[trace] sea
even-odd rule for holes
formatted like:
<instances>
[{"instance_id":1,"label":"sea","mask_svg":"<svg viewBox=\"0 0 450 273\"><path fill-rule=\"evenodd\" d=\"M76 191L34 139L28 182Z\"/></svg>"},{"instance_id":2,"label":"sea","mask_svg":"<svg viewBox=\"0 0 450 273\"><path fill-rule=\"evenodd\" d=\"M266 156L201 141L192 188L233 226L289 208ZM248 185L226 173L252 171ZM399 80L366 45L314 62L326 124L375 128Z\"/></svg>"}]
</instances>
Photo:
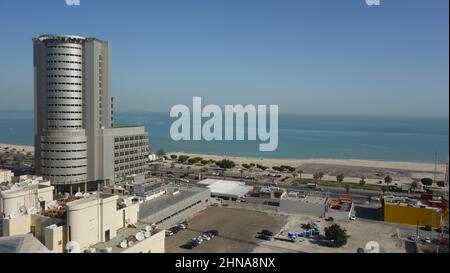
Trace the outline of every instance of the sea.
<instances>
[{"instance_id":1,"label":"sea","mask_svg":"<svg viewBox=\"0 0 450 273\"><path fill-rule=\"evenodd\" d=\"M175 118L171 118L168 113L130 112L115 112L115 124L126 125L144 125L149 133L149 142L151 150L163 149L167 151L172 151L230 156L265 158L287 158L306 159L313 158L336 159L360 159L434 163L436 154L438 163L444 163L448 162L449 144L449 118L377 117L359 116L304 115L279 114L279 133L278 148L272 152L259 152L259 141L207 141L203 140L191 141L174 141L170 136L170 127ZM0 112L0 143L23 145L33 145L34 124L33 117L33 112Z\"/></svg>"}]
</instances>

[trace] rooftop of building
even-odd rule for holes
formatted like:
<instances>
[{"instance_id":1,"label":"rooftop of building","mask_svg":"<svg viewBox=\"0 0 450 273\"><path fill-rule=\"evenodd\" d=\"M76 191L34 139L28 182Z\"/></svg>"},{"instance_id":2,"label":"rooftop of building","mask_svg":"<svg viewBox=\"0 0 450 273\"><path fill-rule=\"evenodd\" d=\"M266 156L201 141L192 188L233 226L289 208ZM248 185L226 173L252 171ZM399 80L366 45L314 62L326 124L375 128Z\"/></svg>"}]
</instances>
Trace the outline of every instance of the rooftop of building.
<instances>
[{"instance_id":1,"label":"rooftop of building","mask_svg":"<svg viewBox=\"0 0 450 273\"><path fill-rule=\"evenodd\" d=\"M328 200L328 208L329 210L340 211L350 211L352 204L353 203L349 200L343 199L332 199Z\"/></svg>"},{"instance_id":2,"label":"rooftop of building","mask_svg":"<svg viewBox=\"0 0 450 273\"><path fill-rule=\"evenodd\" d=\"M71 42L79 42L95 40L97 41L104 42L106 41L104 41L94 37L85 37L76 35L56 34L46 34L35 37L33 37L33 41L45 42L50 41Z\"/></svg>"},{"instance_id":3,"label":"rooftop of building","mask_svg":"<svg viewBox=\"0 0 450 273\"><path fill-rule=\"evenodd\" d=\"M210 178L198 182L199 185L203 185L209 188L213 194L222 194L227 195L242 196L248 193L249 189L249 188L244 182L238 181L225 180L209 179Z\"/></svg>"},{"instance_id":4,"label":"rooftop of building","mask_svg":"<svg viewBox=\"0 0 450 273\"><path fill-rule=\"evenodd\" d=\"M22 181L14 182L10 181L1 183L0 186L0 192L4 191L8 191L9 193L16 192L17 192L34 189L40 189L52 187L49 182L48 180L44 180L43 181L41 177L34 177Z\"/></svg>"},{"instance_id":5,"label":"rooftop of building","mask_svg":"<svg viewBox=\"0 0 450 273\"><path fill-rule=\"evenodd\" d=\"M325 197L305 195L299 195L298 197L294 196L291 195L291 196L288 195L283 198L283 200L297 201L303 203L309 203L321 205L325 205L327 201L327 198Z\"/></svg>"},{"instance_id":6,"label":"rooftop of building","mask_svg":"<svg viewBox=\"0 0 450 273\"><path fill-rule=\"evenodd\" d=\"M120 245L120 243L125 240L129 241L130 239L133 240L134 244L139 244L141 241L136 240L136 234L144 231L148 224L138 222L138 223L134 224L134 227L127 227L117 230L117 235L109 241L95 244L90 247L96 250L95 252L100 252L105 249L111 248L112 253L119 253L127 249L129 247L123 248ZM159 229L155 229L151 231L151 236L158 233L164 231ZM147 237L143 240L148 239Z\"/></svg>"},{"instance_id":7,"label":"rooftop of building","mask_svg":"<svg viewBox=\"0 0 450 273\"><path fill-rule=\"evenodd\" d=\"M27 234L23 235L19 235L6 237L0 237L0 253L50 253L49 249L46 247L37 239L31 234Z\"/></svg>"},{"instance_id":8,"label":"rooftop of building","mask_svg":"<svg viewBox=\"0 0 450 273\"><path fill-rule=\"evenodd\" d=\"M209 191L208 189L197 187L192 187L190 188L185 188L179 189L173 188L168 190L169 193L153 199L142 203L139 210L139 219L143 219L161 211L174 205L182 201L195 195L205 191ZM174 193L170 194L171 190Z\"/></svg>"},{"instance_id":9,"label":"rooftop of building","mask_svg":"<svg viewBox=\"0 0 450 273\"><path fill-rule=\"evenodd\" d=\"M67 203L66 204L68 208L76 208L80 206L86 205L94 201L99 201L97 200L104 201L109 201L108 199L110 199L110 201L117 200L118 200L118 196L113 194L101 193L97 193L99 194L93 194L87 197L83 197Z\"/></svg>"},{"instance_id":10,"label":"rooftop of building","mask_svg":"<svg viewBox=\"0 0 450 273\"><path fill-rule=\"evenodd\" d=\"M441 196L430 196L426 195L411 197L388 195L383 197L384 204L405 206L430 209L443 208L448 208L448 200Z\"/></svg>"}]
</instances>

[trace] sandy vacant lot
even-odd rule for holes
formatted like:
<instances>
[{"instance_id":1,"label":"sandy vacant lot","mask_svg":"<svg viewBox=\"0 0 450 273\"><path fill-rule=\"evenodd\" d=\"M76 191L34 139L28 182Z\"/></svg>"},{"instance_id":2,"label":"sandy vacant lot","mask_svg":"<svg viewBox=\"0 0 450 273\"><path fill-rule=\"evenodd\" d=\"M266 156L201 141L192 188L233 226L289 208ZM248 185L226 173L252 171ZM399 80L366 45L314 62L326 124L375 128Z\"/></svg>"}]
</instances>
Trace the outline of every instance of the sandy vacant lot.
<instances>
[{"instance_id":1,"label":"sandy vacant lot","mask_svg":"<svg viewBox=\"0 0 450 273\"><path fill-rule=\"evenodd\" d=\"M277 241L264 242L254 249L254 253L269 253L273 252L280 253L296 252L309 253L356 253L358 248L364 248L367 241L377 241L384 252L391 253L406 253L405 248L401 241L397 236L397 231L394 226L385 224L382 222L368 222L359 220L353 221L336 221L334 222L347 230L347 234L350 236L346 245L339 248L329 248L324 242L324 228L332 224L319 218L297 215L291 215L287 224L282 230L286 231L298 231L302 223L307 223L311 221L318 223L321 229L320 235L314 238L302 239L296 243Z\"/></svg>"}]
</instances>

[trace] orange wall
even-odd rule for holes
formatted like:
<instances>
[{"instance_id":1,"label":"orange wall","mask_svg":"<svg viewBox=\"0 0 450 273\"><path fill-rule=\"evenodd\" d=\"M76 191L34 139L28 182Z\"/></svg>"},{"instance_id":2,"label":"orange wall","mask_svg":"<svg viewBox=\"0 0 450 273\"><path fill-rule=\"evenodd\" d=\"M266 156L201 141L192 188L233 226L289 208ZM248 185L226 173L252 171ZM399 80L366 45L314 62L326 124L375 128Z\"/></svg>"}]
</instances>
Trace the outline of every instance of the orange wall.
<instances>
[{"instance_id":1,"label":"orange wall","mask_svg":"<svg viewBox=\"0 0 450 273\"><path fill-rule=\"evenodd\" d=\"M435 210L422 208L404 206L396 205L384 204L384 221L405 224L424 226L429 225L435 227L439 227L440 225L441 214L443 213L444 221L448 226L448 209L444 213L440 212L435 212Z\"/></svg>"}]
</instances>

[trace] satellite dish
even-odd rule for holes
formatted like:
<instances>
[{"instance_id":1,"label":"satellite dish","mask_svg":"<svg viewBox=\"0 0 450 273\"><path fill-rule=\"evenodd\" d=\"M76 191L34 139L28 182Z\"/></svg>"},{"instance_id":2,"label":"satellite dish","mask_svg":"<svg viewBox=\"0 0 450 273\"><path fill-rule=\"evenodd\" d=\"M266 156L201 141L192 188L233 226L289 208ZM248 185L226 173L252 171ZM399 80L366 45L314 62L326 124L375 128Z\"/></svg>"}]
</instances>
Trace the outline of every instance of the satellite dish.
<instances>
[{"instance_id":1,"label":"satellite dish","mask_svg":"<svg viewBox=\"0 0 450 273\"><path fill-rule=\"evenodd\" d=\"M36 207L32 207L27 209L27 214L35 214L39 211L38 210Z\"/></svg>"},{"instance_id":2,"label":"satellite dish","mask_svg":"<svg viewBox=\"0 0 450 273\"><path fill-rule=\"evenodd\" d=\"M145 231L147 231L147 232L152 230L151 226L150 225L146 225L145 227Z\"/></svg>"},{"instance_id":3,"label":"satellite dish","mask_svg":"<svg viewBox=\"0 0 450 273\"><path fill-rule=\"evenodd\" d=\"M145 239L146 238L149 238L151 236L151 232L150 231L146 231L144 234Z\"/></svg>"},{"instance_id":4,"label":"satellite dish","mask_svg":"<svg viewBox=\"0 0 450 273\"><path fill-rule=\"evenodd\" d=\"M138 241L141 241L145 239L145 236L143 232L137 232L135 236Z\"/></svg>"},{"instance_id":5,"label":"satellite dish","mask_svg":"<svg viewBox=\"0 0 450 273\"><path fill-rule=\"evenodd\" d=\"M25 206L20 206L19 209L20 213L22 213L23 214L27 212L27 207Z\"/></svg>"},{"instance_id":6,"label":"satellite dish","mask_svg":"<svg viewBox=\"0 0 450 273\"><path fill-rule=\"evenodd\" d=\"M83 194L81 192L77 192L76 194L75 192L75 197L83 197Z\"/></svg>"},{"instance_id":7,"label":"satellite dish","mask_svg":"<svg viewBox=\"0 0 450 273\"><path fill-rule=\"evenodd\" d=\"M83 193L83 197L86 198L90 197L90 194L89 193L85 193L84 195Z\"/></svg>"},{"instance_id":8,"label":"satellite dish","mask_svg":"<svg viewBox=\"0 0 450 273\"><path fill-rule=\"evenodd\" d=\"M123 248L127 248L128 244L129 243L125 240L123 240L122 242L121 240L120 247Z\"/></svg>"},{"instance_id":9,"label":"satellite dish","mask_svg":"<svg viewBox=\"0 0 450 273\"><path fill-rule=\"evenodd\" d=\"M9 215L10 220L11 219L13 219L17 217L17 213L13 212Z\"/></svg>"},{"instance_id":10,"label":"satellite dish","mask_svg":"<svg viewBox=\"0 0 450 273\"><path fill-rule=\"evenodd\" d=\"M128 247L132 247L134 245L134 241L128 241Z\"/></svg>"},{"instance_id":11,"label":"satellite dish","mask_svg":"<svg viewBox=\"0 0 450 273\"><path fill-rule=\"evenodd\" d=\"M74 241L69 241L66 245L66 249L68 253L80 253L80 247L79 243L78 243Z\"/></svg>"},{"instance_id":12,"label":"satellite dish","mask_svg":"<svg viewBox=\"0 0 450 273\"><path fill-rule=\"evenodd\" d=\"M370 241L366 243L365 249L367 253L379 253L380 251L380 247L378 242L374 241Z\"/></svg>"},{"instance_id":13,"label":"satellite dish","mask_svg":"<svg viewBox=\"0 0 450 273\"><path fill-rule=\"evenodd\" d=\"M112 247L108 247L102 250L104 251L102 252L107 253L112 253Z\"/></svg>"}]
</instances>

